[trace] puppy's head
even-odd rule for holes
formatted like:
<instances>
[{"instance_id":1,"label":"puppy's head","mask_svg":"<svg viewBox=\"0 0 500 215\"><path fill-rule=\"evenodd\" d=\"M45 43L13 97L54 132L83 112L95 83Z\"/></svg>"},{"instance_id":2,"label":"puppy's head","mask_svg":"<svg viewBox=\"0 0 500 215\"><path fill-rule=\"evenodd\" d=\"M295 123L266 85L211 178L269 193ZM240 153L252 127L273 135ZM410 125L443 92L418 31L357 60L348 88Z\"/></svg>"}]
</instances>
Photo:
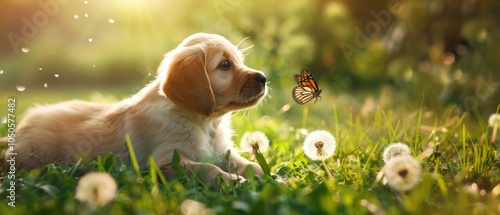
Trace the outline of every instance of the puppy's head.
<instances>
[{"instance_id":1,"label":"puppy's head","mask_svg":"<svg viewBox=\"0 0 500 215\"><path fill-rule=\"evenodd\" d=\"M223 37L215 34L198 33L188 37L175 49L167 54L159 69L159 77L162 77L160 89L162 93L177 105L186 110L207 116L218 115L231 111L257 105L267 92L266 83L266 78L262 72L250 68L244 65L242 52L235 46Z\"/></svg>"}]
</instances>

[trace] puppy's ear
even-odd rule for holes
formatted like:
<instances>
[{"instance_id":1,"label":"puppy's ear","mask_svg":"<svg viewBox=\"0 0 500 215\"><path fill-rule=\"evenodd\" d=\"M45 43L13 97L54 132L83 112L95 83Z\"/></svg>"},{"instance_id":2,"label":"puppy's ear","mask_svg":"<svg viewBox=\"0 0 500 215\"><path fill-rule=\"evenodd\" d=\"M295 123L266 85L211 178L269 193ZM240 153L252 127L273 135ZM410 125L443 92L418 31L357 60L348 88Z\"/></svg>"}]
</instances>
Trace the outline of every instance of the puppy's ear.
<instances>
[{"instance_id":1,"label":"puppy's ear","mask_svg":"<svg viewBox=\"0 0 500 215\"><path fill-rule=\"evenodd\" d=\"M207 116L212 115L215 107L215 97L211 87L205 64L205 53L203 48L200 44L187 47L179 47L177 48L167 55L168 65L166 65L167 71L161 71L167 73L165 78L161 86L161 89L168 98L177 105L187 110Z\"/></svg>"}]
</instances>

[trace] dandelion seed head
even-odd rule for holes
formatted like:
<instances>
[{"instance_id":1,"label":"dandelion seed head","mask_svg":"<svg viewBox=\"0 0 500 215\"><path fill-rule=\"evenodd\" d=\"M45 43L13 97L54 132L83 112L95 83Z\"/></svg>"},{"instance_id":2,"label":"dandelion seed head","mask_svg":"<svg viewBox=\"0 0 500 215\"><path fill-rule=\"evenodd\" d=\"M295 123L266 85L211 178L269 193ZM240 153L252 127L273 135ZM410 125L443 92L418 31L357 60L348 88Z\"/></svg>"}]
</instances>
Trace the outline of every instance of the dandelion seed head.
<instances>
[{"instance_id":1,"label":"dandelion seed head","mask_svg":"<svg viewBox=\"0 0 500 215\"><path fill-rule=\"evenodd\" d=\"M317 130L308 134L305 138L303 146L304 152L306 156L313 160L322 160L330 158L333 154L336 148L336 140L330 132L323 130Z\"/></svg>"},{"instance_id":2,"label":"dandelion seed head","mask_svg":"<svg viewBox=\"0 0 500 215\"><path fill-rule=\"evenodd\" d=\"M498 127L500 127L500 114L493 114L489 117L488 122L488 124L492 127L494 127L496 125Z\"/></svg>"},{"instance_id":3,"label":"dandelion seed head","mask_svg":"<svg viewBox=\"0 0 500 215\"><path fill-rule=\"evenodd\" d=\"M19 85L20 86L16 86L16 89L20 92L24 92L26 88L25 86Z\"/></svg>"},{"instance_id":4,"label":"dandelion seed head","mask_svg":"<svg viewBox=\"0 0 500 215\"><path fill-rule=\"evenodd\" d=\"M240 142L240 146L244 151L248 151L250 152L254 150L254 149L258 149L260 152L264 152L268 150L269 146L269 140L265 134L263 132L259 131L256 131L252 132L245 132Z\"/></svg>"},{"instance_id":5,"label":"dandelion seed head","mask_svg":"<svg viewBox=\"0 0 500 215\"><path fill-rule=\"evenodd\" d=\"M299 134L300 133L302 135L306 136L308 134L308 130L306 129L299 129L297 130Z\"/></svg>"},{"instance_id":6,"label":"dandelion seed head","mask_svg":"<svg viewBox=\"0 0 500 215\"><path fill-rule=\"evenodd\" d=\"M180 206L181 214L186 215L211 215L215 214L215 211L212 209L208 208L202 203L194 200L188 199L187 199L183 201Z\"/></svg>"},{"instance_id":7,"label":"dandelion seed head","mask_svg":"<svg viewBox=\"0 0 500 215\"><path fill-rule=\"evenodd\" d=\"M110 201L114 199L117 191L117 186L116 182L110 174L98 172L92 172L94 173L89 173L79 179L75 196L75 198L83 202L89 202L87 203L103 206L110 202Z\"/></svg>"},{"instance_id":8,"label":"dandelion seed head","mask_svg":"<svg viewBox=\"0 0 500 215\"><path fill-rule=\"evenodd\" d=\"M476 183L472 183L474 184L466 185L464 187L464 191L473 196L479 196L480 192L477 184Z\"/></svg>"},{"instance_id":9,"label":"dandelion seed head","mask_svg":"<svg viewBox=\"0 0 500 215\"><path fill-rule=\"evenodd\" d=\"M500 184L498 184L492 189L491 193L492 197L496 198L499 194L500 196Z\"/></svg>"},{"instance_id":10,"label":"dandelion seed head","mask_svg":"<svg viewBox=\"0 0 500 215\"><path fill-rule=\"evenodd\" d=\"M389 160L386 164L384 168L384 175L388 185L393 188L401 192L405 192L410 190L414 188L418 184L420 180L421 170L421 166L419 162L414 158L410 156L406 155L407 156L397 156Z\"/></svg>"},{"instance_id":11,"label":"dandelion seed head","mask_svg":"<svg viewBox=\"0 0 500 215\"><path fill-rule=\"evenodd\" d=\"M411 152L409 148L406 144L402 143L392 143L384 149L383 156L383 161L386 163L391 159L397 156L404 156L408 155L411 156Z\"/></svg>"},{"instance_id":12,"label":"dandelion seed head","mask_svg":"<svg viewBox=\"0 0 500 215\"><path fill-rule=\"evenodd\" d=\"M362 199L360 202L361 206L365 207L366 208L373 214L385 214L383 209L372 203L365 199Z\"/></svg>"}]
</instances>

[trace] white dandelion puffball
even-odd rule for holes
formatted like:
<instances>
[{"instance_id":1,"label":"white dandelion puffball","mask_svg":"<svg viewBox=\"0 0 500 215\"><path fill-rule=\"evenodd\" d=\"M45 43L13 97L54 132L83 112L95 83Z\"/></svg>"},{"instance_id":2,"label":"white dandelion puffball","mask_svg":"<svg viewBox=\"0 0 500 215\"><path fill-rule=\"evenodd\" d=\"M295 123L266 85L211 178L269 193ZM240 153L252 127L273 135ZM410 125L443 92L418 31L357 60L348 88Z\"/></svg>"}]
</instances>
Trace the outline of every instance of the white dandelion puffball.
<instances>
[{"instance_id":1,"label":"white dandelion puffball","mask_svg":"<svg viewBox=\"0 0 500 215\"><path fill-rule=\"evenodd\" d=\"M208 208L202 203L194 200L188 199L187 199L183 201L180 206L180 210L182 215L214 215L216 214L214 210L210 208Z\"/></svg>"},{"instance_id":2,"label":"white dandelion puffball","mask_svg":"<svg viewBox=\"0 0 500 215\"><path fill-rule=\"evenodd\" d=\"M336 148L336 140L330 132L323 130L315 130L307 135L304 141L303 147L305 155L313 160L322 160L327 159L332 156Z\"/></svg>"},{"instance_id":3,"label":"white dandelion puffball","mask_svg":"<svg viewBox=\"0 0 500 215\"><path fill-rule=\"evenodd\" d=\"M403 156L407 155L411 156L411 152L409 147L406 144L397 142L399 143L393 143L388 146L384 149L383 156L383 160L386 164L391 158L393 158L397 156Z\"/></svg>"},{"instance_id":4,"label":"white dandelion puffball","mask_svg":"<svg viewBox=\"0 0 500 215\"><path fill-rule=\"evenodd\" d=\"M24 92L26 88L25 86L19 85L20 86L16 86L16 89L20 92Z\"/></svg>"},{"instance_id":5,"label":"white dandelion puffball","mask_svg":"<svg viewBox=\"0 0 500 215\"><path fill-rule=\"evenodd\" d=\"M389 186L401 192L405 192L410 190L414 188L418 184L420 180L421 170L421 165L416 159L411 156L396 156L387 162L384 168L384 175L387 182Z\"/></svg>"},{"instance_id":6,"label":"white dandelion puffball","mask_svg":"<svg viewBox=\"0 0 500 215\"><path fill-rule=\"evenodd\" d=\"M112 176L106 173L97 172L93 172L85 175L79 179L75 196L75 198L83 202L88 202L92 204L96 204L102 206L106 205L109 202L115 198L117 190L117 186L116 182Z\"/></svg>"},{"instance_id":7,"label":"white dandelion puffball","mask_svg":"<svg viewBox=\"0 0 500 215\"><path fill-rule=\"evenodd\" d=\"M240 142L240 146L244 151L248 151L250 152L254 150L254 149L258 149L260 152L264 152L268 150L270 141L264 133L260 131L256 131L252 132L245 132Z\"/></svg>"},{"instance_id":8,"label":"white dandelion puffball","mask_svg":"<svg viewBox=\"0 0 500 215\"><path fill-rule=\"evenodd\" d=\"M489 117L488 122L489 126L494 127L495 127L495 125L498 127L500 127L500 114L493 114Z\"/></svg>"}]
</instances>

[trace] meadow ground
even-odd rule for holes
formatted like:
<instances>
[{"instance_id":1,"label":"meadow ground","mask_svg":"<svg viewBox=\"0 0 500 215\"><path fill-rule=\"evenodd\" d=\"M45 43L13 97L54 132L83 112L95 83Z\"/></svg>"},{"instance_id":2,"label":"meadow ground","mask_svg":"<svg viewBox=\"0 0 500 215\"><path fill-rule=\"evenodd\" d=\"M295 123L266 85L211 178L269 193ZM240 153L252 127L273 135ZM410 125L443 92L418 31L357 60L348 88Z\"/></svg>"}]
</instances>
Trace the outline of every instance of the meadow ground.
<instances>
[{"instance_id":1,"label":"meadow ground","mask_svg":"<svg viewBox=\"0 0 500 215\"><path fill-rule=\"evenodd\" d=\"M337 93L327 90L315 104L298 105L293 102L288 91L272 89L269 96L262 105L254 109L239 112L234 114L235 142L237 146L245 132L262 131L271 142L268 150L254 156L261 166L270 169L270 175L249 177L246 182L226 184L219 182L217 187L208 187L195 178L180 173L173 180L165 180L155 167L148 169L139 169L132 165L118 165L112 155L96 159L89 165L69 166L63 163L51 164L42 169L30 171L20 170L15 173L15 208L10 205L11 182L6 164L1 172L0 199L0 214L221 214L500 214L500 167L498 150L499 140L491 141L493 129L484 118L473 112L463 112L453 105L432 109L424 106L425 95L418 99L409 99L396 93L386 91L369 95L355 95L347 93ZM421 173L418 177L416 186L408 191L401 191L384 183L384 179L376 177L384 166L383 151L390 143L400 142L408 144L411 154L421 166ZM116 197L101 206L83 202L75 198L78 180L91 171L109 173L117 183ZM336 138L336 151L324 162L311 160L303 153L304 138L314 130L326 130ZM64 98L78 96L83 99L102 101L116 100L118 89L91 96L89 92L82 89L82 93L50 92L50 98ZM30 102L36 102L39 97L34 92L17 96L24 100L20 111L24 111ZM2 137L8 131L5 125L1 129ZM241 152L247 157L252 156L247 152ZM333 178L329 178L327 171L332 173Z\"/></svg>"}]
</instances>

